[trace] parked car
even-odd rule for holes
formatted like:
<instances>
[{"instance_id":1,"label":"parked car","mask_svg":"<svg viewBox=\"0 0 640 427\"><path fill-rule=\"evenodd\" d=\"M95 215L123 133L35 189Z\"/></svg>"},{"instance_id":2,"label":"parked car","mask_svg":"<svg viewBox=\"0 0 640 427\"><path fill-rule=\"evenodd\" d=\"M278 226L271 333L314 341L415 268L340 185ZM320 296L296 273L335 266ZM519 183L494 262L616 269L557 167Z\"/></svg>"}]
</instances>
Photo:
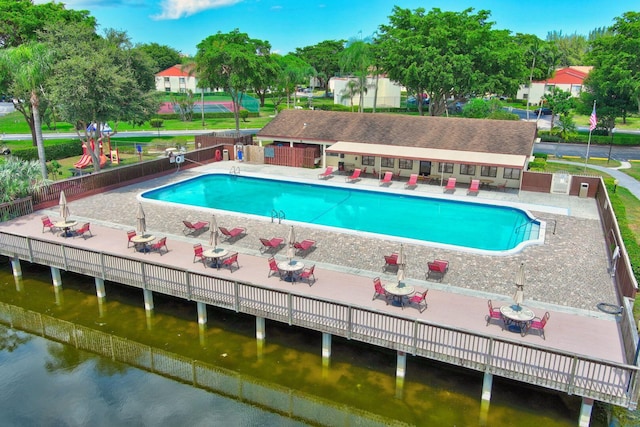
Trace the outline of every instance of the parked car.
<instances>
[{"instance_id":1,"label":"parked car","mask_svg":"<svg viewBox=\"0 0 640 427\"><path fill-rule=\"evenodd\" d=\"M543 107L535 110L534 111L535 114L538 115L552 115L552 110L549 108Z\"/></svg>"},{"instance_id":2,"label":"parked car","mask_svg":"<svg viewBox=\"0 0 640 427\"><path fill-rule=\"evenodd\" d=\"M409 96L407 99L407 104L416 105L417 103L417 98L414 96ZM430 99L426 97L423 97L422 103L424 104L422 105L429 105Z\"/></svg>"}]
</instances>

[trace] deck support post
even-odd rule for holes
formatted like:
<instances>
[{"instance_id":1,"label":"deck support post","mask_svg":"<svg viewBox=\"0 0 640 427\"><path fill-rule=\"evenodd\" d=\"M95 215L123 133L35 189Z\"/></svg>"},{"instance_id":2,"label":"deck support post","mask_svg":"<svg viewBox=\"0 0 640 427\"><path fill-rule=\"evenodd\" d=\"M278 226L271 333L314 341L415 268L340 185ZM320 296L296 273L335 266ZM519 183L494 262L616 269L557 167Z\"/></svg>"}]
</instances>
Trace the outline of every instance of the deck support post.
<instances>
[{"instance_id":1,"label":"deck support post","mask_svg":"<svg viewBox=\"0 0 640 427\"><path fill-rule=\"evenodd\" d=\"M479 424L482 426L486 425L490 403L491 396L492 392L493 374L486 372L484 374L483 382L481 399L480 422Z\"/></svg>"},{"instance_id":2,"label":"deck support post","mask_svg":"<svg viewBox=\"0 0 640 427\"><path fill-rule=\"evenodd\" d=\"M406 353L402 351L398 351L397 354L396 377L396 398L402 398L404 386L404 382L406 373L406 362L407 358Z\"/></svg>"},{"instance_id":3,"label":"deck support post","mask_svg":"<svg viewBox=\"0 0 640 427\"><path fill-rule=\"evenodd\" d=\"M153 293L152 291L147 289L143 289L144 303L145 309L147 312L152 311L154 310Z\"/></svg>"},{"instance_id":4,"label":"deck support post","mask_svg":"<svg viewBox=\"0 0 640 427\"><path fill-rule=\"evenodd\" d=\"M94 282L95 280L96 293L98 298L101 299L106 297L106 293L104 283L104 279L95 277Z\"/></svg>"},{"instance_id":5,"label":"deck support post","mask_svg":"<svg viewBox=\"0 0 640 427\"><path fill-rule=\"evenodd\" d=\"M57 287L62 286L62 282L61 278L60 269L56 267L50 267L51 270L52 280L54 287Z\"/></svg>"},{"instance_id":6,"label":"deck support post","mask_svg":"<svg viewBox=\"0 0 640 427\"><path fill-rule=\"evenodd\" d=\"M579 427L589 427L590 423L592 410L593 408L594 400L589 398L583 397L581 406L580 410L579 421Z\"/></svg>"},{"instance_id":7,"label":"deck support post","mask_svg":"<svg viewBox=\"0 0 640 427\"><path fill-rule=\"evenodd\" d=\"M201 302L197 302L198 323L200 325L206 325L207 321L207 314L206 303Z\"/></svg>"},{"instance_id":8,"label":"deck support post","mask_svg":"<svg viewBox=\"0 0 640 427\"><path fill-rule=\"evenodd\" d=\"M22 271L21 267L20 258L16 257L11 257L11 263L13 274L15 278L22 278Z\"/></svg>"},{"instance_id":9,"label":"deck support post","mask_svg":"<svg viewBox=\"0 0 640 427\"><path fill-rule=\"evenodd\" d=\"M332 334L322 332L322 363L323 367L328 367L330 363L331 354Z\"/></svg>"},{"instance_id":10,"label":"deck support post","mask_svg":"<svg viewBox=\"0 0 640 427\"><path fill-rule=\"evenodd\" d=\"M263 317L256 317L256 338L258 341L262 341L266 338L265 323L265 318Z\"/></svg>"}]
</instances>

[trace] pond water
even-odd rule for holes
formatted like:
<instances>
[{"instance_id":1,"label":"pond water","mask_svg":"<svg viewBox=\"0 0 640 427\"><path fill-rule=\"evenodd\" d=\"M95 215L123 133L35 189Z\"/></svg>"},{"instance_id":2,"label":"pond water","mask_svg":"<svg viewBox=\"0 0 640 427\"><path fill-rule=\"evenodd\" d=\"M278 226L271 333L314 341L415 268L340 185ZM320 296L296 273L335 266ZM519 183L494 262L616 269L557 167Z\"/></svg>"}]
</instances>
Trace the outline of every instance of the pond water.
<instances>
[{"instance_id":1,"label":"pond water","mask_svg":"<svg viewBox=\"0 0 640 427\"><path fill-rule=\"evenodd\" d=\"M0 321L0 411L3 415L3 425L154 425L206 425L279 426L314 425L323 419L322 412L337 411L356 413L392 424L447 426L479 426L482 374L408 356L407 377L402 390L396 390L395 352L333 337L331 366L323 369L321 355L321 334L268 321L266 343L260 349L255 340L255 318L209 307L207 328L202 330L197 325L195 304L154 295L155 311L151 317L146 315L140 290L107 283L107 300L99 305L92 278L62 272L63 290L54 293L48 268L23 263L24 280L15 282L6 259L0 259L0 302L93 329L241 375L250 384L258 383L265 399L282 395L282 390L295 397L318 400L325 409L314 408L305 419L293 419L268 407L260 407L187 384L104 357L19 331ZM580 402L578 398L521 385L495 377L487 425L512 425L515 419L519 426L576 426ZM352 425L337 417L330 425ZM591 426L604 426L595 420Z\"/></svg>"}]
</instances>

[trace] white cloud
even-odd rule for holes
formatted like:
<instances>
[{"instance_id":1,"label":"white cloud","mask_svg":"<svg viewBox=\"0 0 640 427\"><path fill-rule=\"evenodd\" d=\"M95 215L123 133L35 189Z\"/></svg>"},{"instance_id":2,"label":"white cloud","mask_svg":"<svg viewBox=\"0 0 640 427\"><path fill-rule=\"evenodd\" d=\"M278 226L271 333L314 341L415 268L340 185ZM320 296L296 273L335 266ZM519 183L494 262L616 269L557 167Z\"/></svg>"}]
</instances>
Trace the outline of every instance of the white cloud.
<instances>
[{"instance_id":1,"label":"white cloud","mask_svg":"<svg viewBox=\"0 0 640 427\"><path fill-rule=\"evenodd\" d=\"M153 19L160 20L165 20L178 19L182 17L186 17L207 10L231 6L244 1L242 0L163 0L161 3L162 10L160 14L152 16Z\"/></svg>"}]
</instances>

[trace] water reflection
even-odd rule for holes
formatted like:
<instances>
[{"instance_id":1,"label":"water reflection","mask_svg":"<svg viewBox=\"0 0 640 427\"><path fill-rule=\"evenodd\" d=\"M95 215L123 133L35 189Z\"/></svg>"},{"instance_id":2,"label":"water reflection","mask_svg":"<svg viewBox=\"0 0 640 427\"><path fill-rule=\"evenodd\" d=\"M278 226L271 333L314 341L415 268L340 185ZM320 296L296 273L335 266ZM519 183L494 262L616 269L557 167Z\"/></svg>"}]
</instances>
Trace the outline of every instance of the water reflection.
<instances>
[{"instance_id":1,"label":"water reflection","mask_svg":"<svg viewBox=\"0 0 640 427\"><path fill-rule=\"evenodd\" d=\"M62 298L56 298L47 267L24 266L25 275L22 286L14 286L10 269L0 265L0 301L48 315L163 351L233 372L264 384L261 392L255 392L265 404L282 396L280 389L284 387L292 399L298 394L326 399L354 414L363 411L391 420L416 425L478 425L480 417L481 374L408 356L405 381L399 389L395 375L396 353L333 337L330 364L322 361L322 334L267 321L265 341L255 340L255 318L208 307L208 325L198 326L196 304L156 295L154 299L156 310L150 315L144 310L141 290L105 283L107 298L96 298L92 279L63 272ZM572 426L576 424L580 401L576 398L547 393L538 389L525 389L515 384L495 378L487 425L507 425L516 418L520 426ZM72 370L55 369L55 377L69 375L69 381L81 372L97 371L87 375L92 382L106 383L115 388L116 378L126 377L131 383L157 381L155 375L141 370L132 375L124 364L115 370L96 356L81 360L72 349L47 352L51 358L69 363L45 362L51 368L71 366ZM44 415L49 409L34 400L14 400L13 404ZM145 393L172 395L167 390L178 386L169 382ZM111 407L97 406L98 411L118 411L129 404L116 399ZM28 344L23 347L35 366L42 355ZM87 398L76 400L76 405L92 408L94 395L87 394ZM226 414L227 423L238 424L244 418L243 414ZM7 393L5 379L11 375L2 369L3 394ZM1 357L14 363L15 354L2 352ZM48 388L47 379L43 377L34 387ZM144 405L140 405L136 420L144 419ZM332 425L347 425L338 415ZM214 394L208 394L211 399L220 398ZM131 386L143 388L139 383Z\"/></svg>"}]
</instances>

